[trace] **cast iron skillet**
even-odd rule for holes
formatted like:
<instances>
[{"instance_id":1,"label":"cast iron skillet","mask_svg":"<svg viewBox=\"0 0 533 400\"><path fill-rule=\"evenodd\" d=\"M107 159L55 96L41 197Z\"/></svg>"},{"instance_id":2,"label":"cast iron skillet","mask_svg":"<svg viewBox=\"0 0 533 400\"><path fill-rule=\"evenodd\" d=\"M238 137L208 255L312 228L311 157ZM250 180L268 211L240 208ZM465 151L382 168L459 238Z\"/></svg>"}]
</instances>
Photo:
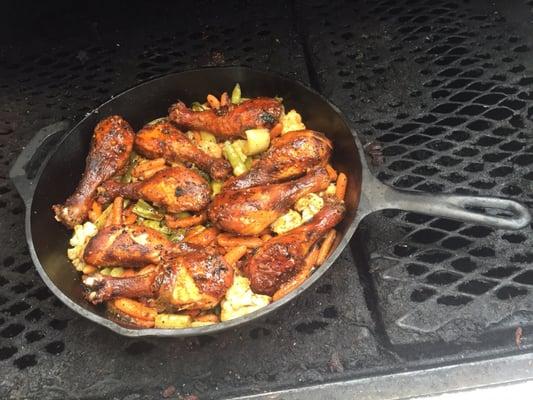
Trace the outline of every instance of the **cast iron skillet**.
<instances>
[{"instance_id":1,"label":"cast iron skillet","mask_svg":"<svg viewBox=\"0 0 533 400\"><path fill-rule=\"evenodd\" d=\"M347 244L359 223L366 215L378 210L394 208L477 223L505 229L518 229L530 223L530 215L525 207L514 201L497 198L411 192L398 190L380 183L369 171L360 142L338 109L321 95L296 81L270 73L242 67L223 67L202 69L167 75L139 85L122 93L97 108L66 134L47 158L34 178L27 178L24 168L42 144L53 134L66 129L63 122L41 130L22 152L9 174L26 205L26 237L33 261L40 275L52 292L68 306L81 315L125 336L187 336L213 333L237 326L265 315L287 303L314 284L333 263ZM179 98L187 103L205 98L208 93L218 94L231 89L236 82L240 83L246 96L281 96L287 109L295 108L301 113L308 128L324 132L334 142L333 166L348 175L348 188L345 200L347 211L344 221L337 227L339 233L335 249L324 264L317 269L304 284L280 300L246 316L209 326L176 330L154 329L127 329L108 319L103 308L91 305L83 299L79 273L72 266L66 256L70 232L54 220L50 205L63 202L73 191L81 176L93 129L99 120L112 114L122 115L137 131L144 123L167 114L167 108Z\"/></svg>"}]
</instances>

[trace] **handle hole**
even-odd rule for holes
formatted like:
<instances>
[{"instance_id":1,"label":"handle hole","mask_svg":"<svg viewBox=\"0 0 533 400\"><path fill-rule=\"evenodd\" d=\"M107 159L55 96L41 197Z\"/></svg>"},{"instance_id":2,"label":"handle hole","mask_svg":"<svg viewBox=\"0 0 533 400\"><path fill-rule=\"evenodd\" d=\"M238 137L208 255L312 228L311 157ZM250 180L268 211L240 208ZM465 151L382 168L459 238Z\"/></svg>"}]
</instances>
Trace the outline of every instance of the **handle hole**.
<instances>
[{"instance_id":1,"label":"handle hole","mask_svg":"<svg viewBox=\"0 0 533 400\"><path fill-rule=\"evenodd\" d=\"M482 207L478 206L466 205L465 208L467 210L478 214L498 217L505 218L511 218L516 217L512 210L494 207Z\"/></svg>"}]
</instances>

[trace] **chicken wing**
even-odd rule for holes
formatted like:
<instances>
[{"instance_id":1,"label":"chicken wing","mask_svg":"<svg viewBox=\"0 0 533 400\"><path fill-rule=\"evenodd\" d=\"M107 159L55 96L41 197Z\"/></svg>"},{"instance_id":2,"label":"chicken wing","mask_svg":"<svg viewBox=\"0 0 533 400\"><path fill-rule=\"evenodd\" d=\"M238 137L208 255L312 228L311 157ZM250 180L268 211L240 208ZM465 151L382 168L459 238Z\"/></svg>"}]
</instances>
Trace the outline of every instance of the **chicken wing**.
<instances>
[{"instance_id":1,"label":"chicken wing","mask_svg":"<svg viewBox=\"0 0 533 400\"><path fill-rule=\"evenodd\" d=\"M326 165L329 159L331 153L332 147L331 141L325 137L322 133L310 130L291 131L290 132L274 140L269 149L252 167L248 172L239 176L231 178L224 183L223 190L245 189L245 188L279 182L288 179L296 177L303 174L308 170L318 165Z\"/></svg>"},{"instance_id":2,"label":"chicken wing","mask_svg":"<svg viewBox=\"0 0 533 400\"><path fill-rule=\"evenodd\" d=\"M188 245L181 243L174 243L170 241L161 233L153 229L139 225L113 225L101 229L95 236L90 239L85 248L83 258L85 263L97 267L113 267L117 266L135 268L143 267L149 264L157 264L161 259L162 254L169 252L185 252L189 249Z\"/></svg>"},{"instance_id":3,"label":"chicken wing","mask_svg":"<svg viewBox=\"0 0 533 400\"><path fill-rule=\"evenodd\" d=\"M244 273L250 279L252 291L259 294L272 295L279 289L282 284L290 280L301 269L305 262L305 257L313 245L327 232L342 220L345 210L344 203L332 198L327 200L323 208L310 220L306 223L284 234L269 240L250 258L244 268Z\"/></svg>"},{"instance_id":4,"label":"chicken wing","mask_svg":"<svg viewBox=\"0 0 533 400\"><path fill-rule=\"evenodd\" d=\"M166 119L145 126L139 131L135 139L135 150L140 154L150 159L162 157L169 161L189 162L192 163L215 179L220 180L226 179L231 173L231 166L226 160L212 157L201 150L196 146L180 131L171 123Z\"/></svg>"},{"instance_id":5,"label":"chicken wing","mask_svg":"<svg viewBox=\"0 0 533 400\"><path fill-rule=\"evenodd\" d=\"M86 160L85 172L74 193L67 199L63 205L54 205L53 209L57 220L71 228L81 223L86 219L98 186L103 182L121 171L127 163L132 149L135 134L130 125L119 116L111 116L99 122L94 131L90 150Z\"/></svg>"},{"instance_id":6,"label":"chicken wing","mask_svg":"<svg viewBox=\"0 0 533 400\"><path fill-rule=\"evenodd\" d=\"M180 165L174 167L163 169L144 181L140 181L128 184L122 184L114 180L110 180L104 183L99 189L99 200L103 202L107 202L116 197L120 196L131 199L142 199L150 202L157 206L165 208L167 212L175 213L186 211L192 211L194 212L202 210L207 206L210 200L210 187L207 181L195 171Z\"/></svg>"},{"instance_id":7,"label":"chicken wing","mask_svg":"<svg viewBox=\"0 0 533 400\"><path fill-rule=\"evenodd\" d=\"M243 235L256 235L262 232L279 217L288 211L297 199L309 193L316 192L326 189L329 184L329 176L324 167L317 167L304 176L296 180L284 183L261 186L238 190L225 191L216 196L208 208L208 217L214 225L223 230Z\"/></svg>"},{"instance_id":8,"label":"chicken wing","mask_svg":"<svg viewBox=\"0 0 533 400\"><path fill-rule=\"evenodd\" d=\"M233 269L229 266L221 255L212 247L204 248L195 247L190 252L165 256L159 268L139 276L119 278L98 274L83 277L83 282L88 290L87 299L95 304L117 297L153 297L160 310L175 311L191 309L209 309L217 305L233 282Z\"/></svg>"},{"instance_id":9,"label":"chicken wing","mask_svg":"<svg viewBox=\"0 0 533 400\"><path fill-rule=\"evenodd\" d=\"M179 127L183 129L202 130L210 132L216 136L225 139L244 135L245 130L255 128L270 128L277 123L282 113L282 104L278 100L271 98L255 98L250 100L245 101L238 105L223 106L218 109L201 111L196 112L186 107L183 102L179 102L171 106L169 110L169 118Z\"/></svg>"}]
</instances>

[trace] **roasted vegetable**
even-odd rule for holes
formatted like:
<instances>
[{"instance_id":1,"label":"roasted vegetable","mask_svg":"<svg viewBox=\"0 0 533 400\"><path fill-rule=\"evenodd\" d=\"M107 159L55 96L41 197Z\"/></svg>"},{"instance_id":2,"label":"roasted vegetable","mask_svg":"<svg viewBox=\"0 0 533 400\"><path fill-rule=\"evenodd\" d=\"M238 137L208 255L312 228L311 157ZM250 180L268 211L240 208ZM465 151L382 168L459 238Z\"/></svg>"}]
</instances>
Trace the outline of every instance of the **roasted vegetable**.
<instances>
[{"instance_id":1,"label":"roasted vegetable","mask_svg":"<svg viewBox=\"0 0 533 400\"><path fill-rule=\"evenodd\" d=\"M145 201L141 199L137 201L132 210L135 214L143 218L157 221L161 221L164 217L163 213L162 213Z\"/></svg>"},{"instance_id":2,"label":"roasted vegetable","mask_svg":"<svg viewBox=\"0 0 533 400\"><path fill-rule=\"evenodd\" d=\"M236 83L231 95L231 103L234 104L239 104L241 101L241 88L239 83Z\"/></svg>"}]
</instances>

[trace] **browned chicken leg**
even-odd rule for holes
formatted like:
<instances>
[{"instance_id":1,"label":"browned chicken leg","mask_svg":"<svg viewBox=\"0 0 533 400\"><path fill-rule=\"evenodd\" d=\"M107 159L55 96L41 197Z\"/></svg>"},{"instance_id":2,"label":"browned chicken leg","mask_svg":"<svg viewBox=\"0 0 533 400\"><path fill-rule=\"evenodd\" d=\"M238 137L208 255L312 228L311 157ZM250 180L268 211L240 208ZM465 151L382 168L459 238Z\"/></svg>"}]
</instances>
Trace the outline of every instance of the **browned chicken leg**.
<instances>
[{"instance_id":1,"label":"browned chicken leg","mask_svg":"<svg viewBox=\"0 0 533 400\"><path fill-rule=\"evenodd\" d=\"M76 225L81 224L86 219L98 186L103 182L116 174L124 168L128 161L132 149L135 134L129 124L119 116L111 116L99 122L94 131L90 150L86 160L85 172L74 193L66 200L64 205L54 205L53 209L57 220L72 228Z\"/></svg>"},{"instance_id":2,"label":"browned chicken leg","mask_svg":"<svg viewBox=\"0 0 533 400\"><path fill-rule=\"evenodd\" d=\"M245 101L238 105L223 106L216 110L209 110L196 112L186 107L185 103L179 102L171 106L169 110L169 118L179 127L183 129L202 130L210 132L216 136L224 139L233 137L242 136L247 129L258 128L270 128L277 123L282 113L282 105L278 100L271 98L264 98L260 97Z\"/></svg>"},{"instance_id":3,"label":"browned chicken leg","mask_svg":"<svg viewBox=\"0 0 533 400\"><path fill-rule=\"evenodd\" d=\"M101 229L86 245L83 256L85 263L97 267L113 267L118 266L134 268L138 268L143 267L149 264L157 264L161 259L162 254L169 252L179 252L188 251L188 245L183 243L174 243L168 240L164 235L153 229L139 225L113 225Z\"/></svg>"},{"instance_id":4,"label":"browned chicken leg","mask_svg":"<svg viewBox=\"0 0 533 400\"><path fill-rule=\"evenodd\" d=\"M239 189L279 182L288 179L296 177L303 174L309 169L318 165L326 165L329 159L332 148L331 141L325 137L322 133L310 130L291 131L290 132L274 140L269 149L252 167L250 171L239 176L231 178L224 183L223 190Z\"/></svg>"},{"instance_id":5,"label":"browned chicken leg","mask_svg":"<svg viewBox=\"0 0 533 400\"><path fill-rule=\"evenodd\" d=\"M177 161L194 163L197 167L206 172L215 179L221 180L225 179L230 175L232 170L230 165L226 160L212 157L201 150L196 146L180 131L167 120L163 120L155 123L144 126L138 133L135 139L135 150L140 154L150 159L162 157L169 161Z\"/></svg>"},{"instance_id":6,"label":"browned chicken leg","mask_svg":"<svg viewBox=\"0 0 533 400\"><path fill-rule=\"evenodd\" d=\"M164 207L168 212L175 213L186 211L192 211L194 212L202 210L207 206L210 200L210 188L208 182L196 172L178 164L177 166L161 170L146 180L128 184L122 184L114 180L110 180L104 183L99 190L100 197L99 200L106 202L118 196L120 196L131 199L143 199L152 203L157 206Z\"/></svg>"},{"instance_id":7,"label":"browned chicken leg","mask_svg":"<svg viewBox=\"0 0 533 400\"><path fill-rule=\"evenodd\" d=\"M87 298L95 304L117 297L154 297L159 309L171 311L191 309L209 309L217 305L233 282L233 270L213 247L203 249L196 247L189 252L171 255L165 258L158 269L139 276L120 278L115 278L98 274L83 277L83 281L89 292Z\"/></svg>"},{"instance_id":8,"label":"browned chicken leg","mask_svg":"<svg viewBox=\"0 0 533 400\"><path fill-rule=\"evenodd\" d=\"M208 218L220 229L243 235L258 235L288 210L297 199L309 193L316 192L326 189L329 183L329 176L324 167L316 167L305 176L296 180L285 183L254 187L240 190L225 191L216 196L210 205L208 211Z\"/></svg>"},{"instance_id":9,"label":"browned chicken leg","mask_svg":"<svg viewBox=\"0 0 533 400\"><path fill-rule=\"evenodd\" d=\"M308 222L284 234L267 241L249 260L244 269L244 273L250 280L252 289L255 293L273 295L280 287L284 283L291 279L301 269L305 262L305 257L313 245L327 232L342 220L345 209L343 203L333 199L328 199L322 209Z\"/></svg>"}]
</instances>

